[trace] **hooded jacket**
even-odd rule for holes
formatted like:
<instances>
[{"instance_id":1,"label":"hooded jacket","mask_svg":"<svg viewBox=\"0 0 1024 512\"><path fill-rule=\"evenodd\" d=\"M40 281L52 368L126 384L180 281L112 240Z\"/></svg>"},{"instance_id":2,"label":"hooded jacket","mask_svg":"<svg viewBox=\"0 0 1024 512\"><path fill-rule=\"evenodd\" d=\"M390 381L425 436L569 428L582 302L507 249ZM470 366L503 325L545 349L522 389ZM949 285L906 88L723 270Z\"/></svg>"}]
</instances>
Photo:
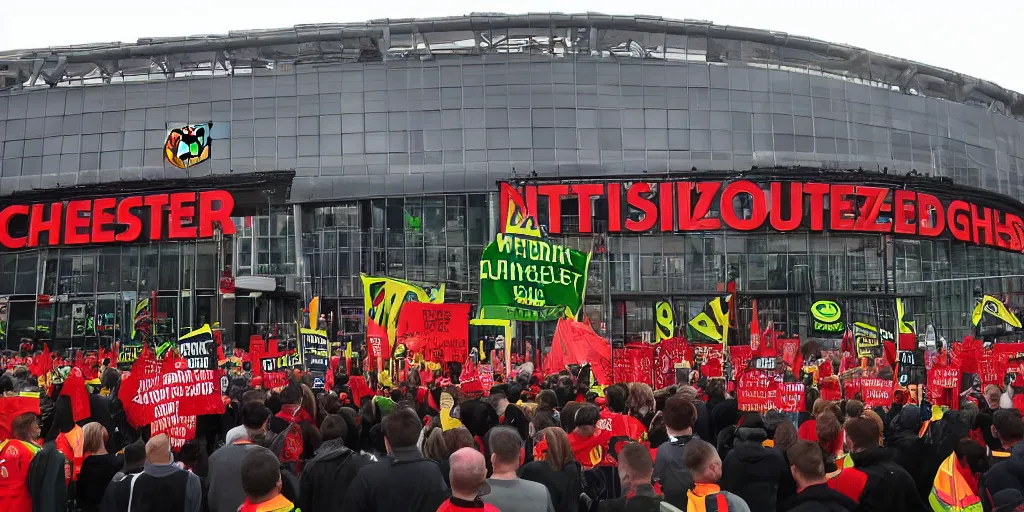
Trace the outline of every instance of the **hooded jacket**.
<instances>
[{"instance_id":1,"label":"hooded jacket","mask_svg":"<svg viewBox=\"0 0 1024 512\"><path fill-rule=\"evenodd\" d=\"M763 443L767 438L767 434L763 428L739 427L736 432L736 438L732 449L724 461L722 467L722 478L719 484L723 490L733 493L746 501L752 512L774 512L776 508L778 490L783 477L790 471L779 451L763 447Z\"/></svg>"},{"instance_id":2,"label":"hooded jacket","mask_svg":"<svg viewBox=\"0 0 1024 512\"><path fill-rule=\"evenodd\" d=\"M890 451L879 446L851 454L855 470L862 472L867 478L859 498L861 510L884 510L888 512L911 512L927 510L927 507L916 491L914 480L905 470L894 462ZM850 495L846 491L842 494Z\"/></svg>"},{"instance_id":3,"label":"hooded jacket","mask_svg":"<svg viewBox=\"0 0 1024 512\"><path fill-rule=\"evenodd\" d=\"M808 487L785 502L780 506L779 510L794 512L854 512L857 508L857 503L841 493L829 488L827 484L819 484Z\"/></svg>"},{"instance_id":4,"label":"hooded jacket","mask_svg":"<svg viewBox=\"0 0 1024 512\"><path fill-rule=\"evenodd\" d=\"M355 479L344 494L345 511L353 512L377 512L435 510L443 503L448 491L438 465L431 460L424 458L416 447L393 448L393 453L384 459L359 469Z\"/></svg>"},{"instance_id":5,"label":"hooded jacket","mask_svg":"<svg viewBox=\"0 0 1024 512\"><path fill-rule=\"evenodd\" d=\"M894 462L905 470L914 480L918 495L924 500L929 493L934 475L929 476L924 469L924 459L923 454L926 447L919 434L922 425L920 409L915 405L906 405L891 422L892 435L886 437L886 445L891 449Z\"/></svg>"},{"instance_id":6,"label":"hooded jacket","mask_svg":"<svg viewBox=\"0 0 1024 512\"><path fill-rule=\"evenodd\" d=\"M299 509L311 511L341 511L346 509L346 504L336 498L344 495L362 467L371 464L370 459L347 448L339 438L322 444L313 458L304 467L300 478Z\"/></svg>"},{"instance_id":7,"label":"hooded jacket","mask_svg":"<svg viewBox=\"0 0 1024 512\"><path fill-rule=\"evenodd\" d=\"M1019 443L1013 447L1009 458L992 466L990 470L984 474L979 483L979 492L984 503L991 505L993 501L992 497L1000 491L1007 489L1024 489L1024 443Z\"/></svg>"}]
</instances>

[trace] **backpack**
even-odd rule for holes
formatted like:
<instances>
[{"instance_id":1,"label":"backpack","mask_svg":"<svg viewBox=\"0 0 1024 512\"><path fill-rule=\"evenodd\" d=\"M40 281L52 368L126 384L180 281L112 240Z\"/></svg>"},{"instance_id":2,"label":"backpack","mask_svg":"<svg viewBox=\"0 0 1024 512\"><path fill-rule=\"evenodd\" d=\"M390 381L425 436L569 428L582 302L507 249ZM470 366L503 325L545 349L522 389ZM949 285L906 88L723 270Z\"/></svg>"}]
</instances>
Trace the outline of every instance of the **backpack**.
<instances>
[{"instance_id":1,"label":"backpack","mask_svg":"<svg viewBox=\"0 0 1024 512\"><path fill-rule=\"evenodd\" d=\"M661 456L661 450L659 446L659 453L656 466L661 466L659 484L667 502L670 498L675 502L674 505L680 508L685 508L687 490L692 489L694 485L692 476L683 462L682 456ZM681 454L684 447L691 440L700 438L696 435L688 438L674 438L662 445L669 445L674 448L672 451Z\"/></svg>"},{"instance_id":2,"label":"backpack","mask_svg":"<svg viewBox=\"0 0 1024 512\"><path fill-rule=\"evenodd\" d=\"M290 465L293 473L298 474L298 464L302 456L304 448L303 439L303 435L300 427L297 423L291 422L283 431L275 435L271 440L268 447L279 459L283 465Z\"/></svg>"}]
</instances>

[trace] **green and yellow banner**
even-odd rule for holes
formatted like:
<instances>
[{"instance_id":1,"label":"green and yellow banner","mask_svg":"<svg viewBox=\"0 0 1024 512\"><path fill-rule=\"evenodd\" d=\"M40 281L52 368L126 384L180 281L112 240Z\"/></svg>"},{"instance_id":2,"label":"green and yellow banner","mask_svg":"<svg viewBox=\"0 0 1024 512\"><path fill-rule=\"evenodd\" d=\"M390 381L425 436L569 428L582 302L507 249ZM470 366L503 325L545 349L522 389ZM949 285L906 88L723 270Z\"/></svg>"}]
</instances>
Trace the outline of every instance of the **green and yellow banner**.
<instances>
[{"instance_id":1,"label":"green and yellow banner","mask_svg":"<svg viewBox=\"0 0 1024 512\"><path fill-rule=\"evenodd\" d=\"M972 326L984 328L994 324L997 325L1008 324L1016 328L1021 328L1022 324L1015 314L1008 310L1002 302L993 296L985 295L975 308L972 315Z\"/></svg>"},{"instance_id":2,"label":"green and yellow banner","mask_svg":"<svg viewBox=\"0 0 1024 512\"><path fill-rule=\"evenodd\" d=\"M372 320L378 325L387 329L389 338L393 342L398 324L399 313L403 304L408 301L435 303L444 303L445 285L436 286L420 286L403 280L383 277L374 277L360 274L364 290L364 309L367 320Z\"/></svg>"},{"instance_id":3,"label":"green and yellow banner","mask_svg":"<svg viewBox=\"0 0 1024 512\"><path fill-rule=\"evenodd\" d=\"M656 333L654 343L659 343L664 340L669 339L675 336L675 331L674 312L671 303L667 301L660 301L656 303L655 310Z\"/></svg>"},{"instance_id":4,"label":"green and yellow banner","mask_svg":"<svg viewBox=\"0 0 1024 512\"><path fill-rule=\"evenodd\" d=\"M703 310L691 319L688 323L689 339L702 338L719 343L726 344L728 340L729 319L731 296L720 296L710 300Z\"/></svg>"},{"instance_id":5,"label":"green and yellow banner","mask_svg":"<svg viewBox=\"0 0 1024 512\"><path fill-rule=\"evenodd\" d=\"M481 289L478 318L524 321L543 321L577 317L584 300L591 254L545 240L535 220L510 203L506 226L484 250L480 262Z\"/></svg>"}]
</instances>

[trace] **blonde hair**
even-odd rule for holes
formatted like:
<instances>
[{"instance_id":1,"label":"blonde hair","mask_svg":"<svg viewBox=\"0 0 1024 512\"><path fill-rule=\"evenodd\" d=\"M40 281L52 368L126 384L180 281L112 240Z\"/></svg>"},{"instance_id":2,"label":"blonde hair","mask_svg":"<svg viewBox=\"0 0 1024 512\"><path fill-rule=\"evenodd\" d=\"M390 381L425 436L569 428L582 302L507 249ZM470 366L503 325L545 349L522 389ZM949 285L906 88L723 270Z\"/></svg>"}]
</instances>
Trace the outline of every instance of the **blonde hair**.
<instances>
[{"instance_id":1,"label":"blonde hair","mask_svg":"<svg viewBox=\"0 0 1024 512\"><path fill-rule=\"evenodd\" d=\"M83 427L83 453L94 453L104 449L104 445L107 437L107 431L99 422L90 422Z\"/></svg>"}]
</instances>

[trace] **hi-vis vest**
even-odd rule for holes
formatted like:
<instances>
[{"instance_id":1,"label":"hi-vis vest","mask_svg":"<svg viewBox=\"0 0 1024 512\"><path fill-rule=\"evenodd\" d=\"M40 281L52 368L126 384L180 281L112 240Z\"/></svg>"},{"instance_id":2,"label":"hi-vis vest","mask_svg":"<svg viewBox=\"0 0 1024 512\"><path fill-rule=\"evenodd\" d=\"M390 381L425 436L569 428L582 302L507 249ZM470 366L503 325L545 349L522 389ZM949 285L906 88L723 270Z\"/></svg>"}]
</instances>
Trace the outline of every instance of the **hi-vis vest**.
<instances>
[{"instance_id":1,"label":"hi-vis vest","mask_svg":"<svg viewBox=\"0 0 1024 512\"><path fill-rule=\"evenodd\" d=\"M981 512L983 508L980 499L971 489L969 485L957 469L956 453L944 460L937 472L929 498L929 503L935 512Z\"/></svg>"},{"instance_id":2,"label":"hi-vis vest","mask_svg":"<svg viewBox=\"0 0 1024 512\"><path fill-rule=\"evenodd\" d=\"M728 512L729 509L726 495L720 490L719 486L712 484L696 484L695 488L687 491L687 512Z\"/></svg>"}]
</instances>

